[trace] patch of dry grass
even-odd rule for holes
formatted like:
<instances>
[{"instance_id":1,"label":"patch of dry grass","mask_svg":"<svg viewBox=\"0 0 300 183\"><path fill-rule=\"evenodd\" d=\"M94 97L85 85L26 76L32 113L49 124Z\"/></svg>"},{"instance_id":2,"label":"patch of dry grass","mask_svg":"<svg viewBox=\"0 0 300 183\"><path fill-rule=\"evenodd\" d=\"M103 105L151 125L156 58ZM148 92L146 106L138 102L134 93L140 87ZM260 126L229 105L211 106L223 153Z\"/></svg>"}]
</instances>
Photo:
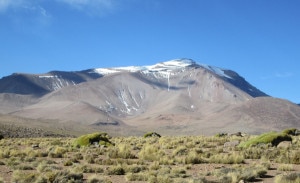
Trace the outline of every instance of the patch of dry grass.
<instances>
[{"instance_id":1,"label":"patch of dry grass","mask_svg":"<svg viewBox=\"0 0 300 183\"><path fill-rule=\"evenodd\" d=\"M294 171L299 171L299 166L300 160L299 153L300 142L299 137L293 137L293 141L292 145L289 149L281 148L265 145L258 145L245 148L240 148L236 147L223 150L224 143L236 140L243 142L252 138L248 137L232 137L228 136L214 137L194 136L164 137L159 138L155 137L144 138L142 137L115 137L110 139L114 146L105 147L101 146L97 147L92 145L78 148L73 146L74 138L64 138L2 139L0 142L0 165L13 173L7 175L4 171L0 173L0 181L9 180L9 182L43 182L64 181L79 182L84 180L87 182L112 182L112 178L121 176L128 181L153 182L208 182L207 180L215 182L237 182L241 180L248 181L252 181L258 178L263 179L270 169L272 163L277 162L277 169L271 171L277 171L276 181L281 181L298 180L298 175L292 174L288 176L282 173L291 173ZM247 163L250 159L252 163ZM275 177L271 180L275 181Z\"/></svg>"}]
</instances>

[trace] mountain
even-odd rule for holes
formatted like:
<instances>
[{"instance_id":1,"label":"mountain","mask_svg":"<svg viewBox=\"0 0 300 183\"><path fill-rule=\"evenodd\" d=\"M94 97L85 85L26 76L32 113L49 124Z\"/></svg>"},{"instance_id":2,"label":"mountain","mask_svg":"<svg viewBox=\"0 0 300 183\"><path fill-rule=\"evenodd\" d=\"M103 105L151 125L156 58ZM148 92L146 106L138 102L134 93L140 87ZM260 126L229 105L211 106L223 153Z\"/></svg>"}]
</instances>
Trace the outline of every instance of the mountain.
<instances>
[{"instance_id":1,"label":"mountain","mask_svg":"<svg viewBox=\"0 0 300 183\"><path fill-rule=\"evenodd\" d=\"M70 72L54 71L44 74L37 75L33 74L16 73L6 77L3 77L0 81L0 93L11 93L15 94L28 95L28 94L37 96L41 96L53 91L57 90L70 85L74 85L96 79L101 77L102 75L92 72L92 70L86 70L84 71L74 72Z\"/></svg>"},{"instance_id":2,"label":"mountain","mask_svg":"<svg viewBox=\"0 0 300 183\"><path fill-rule=\"evenodd\" d=\"M107 68L99 68L76 72L52 72L40 75L24 74L15 74L0 79L0 113L23 118L55 121L55 125L72 126L73 129L78 131L77 127L111 132L116 135L132 135L141 134L147 131L156 131L166 135L183 134L193 135L202 134L212 134L220 132L231 132L240 131L250 133L257 133L270 130L280 130L286 127L299 127L300 115L300 107L286 100L273 98L251 85L234 71L197 63L189 59L179 59L164 62L149 66L138 66Z\"/></svg>"}]
</instances>

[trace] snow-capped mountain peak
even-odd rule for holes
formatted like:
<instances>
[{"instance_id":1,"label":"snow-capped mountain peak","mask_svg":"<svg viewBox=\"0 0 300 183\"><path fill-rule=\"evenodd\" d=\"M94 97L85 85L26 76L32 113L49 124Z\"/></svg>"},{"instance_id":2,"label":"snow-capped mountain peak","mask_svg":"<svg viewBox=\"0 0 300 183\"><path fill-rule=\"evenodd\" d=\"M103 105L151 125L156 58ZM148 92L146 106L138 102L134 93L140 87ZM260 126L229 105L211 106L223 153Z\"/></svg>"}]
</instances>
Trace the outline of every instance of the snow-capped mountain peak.
<instances>
[{"instance_id":1,"label":"snow-capped mountain peak","mask_svg":"<svg viewBox=\"0 0 300 183\"><path fill-rule=\"evenodd\" d=\"M154 65L144 66L134 66L122 67L104 68L100 68L94 69L94 72L97 73L104 75L106 75L121 72L139 72L144 71L154 72L170 70L174 70L184 68L191 65L195 64L195 62L193 60L189 59L175 59L177 60L172 60L164 62L159 63Z\"/></svg>"},{"instance_id":2,"label":"snow-capped mountain peak","mask_svg":"<svg viewBox=\"0 0 300 183\"><path fill-rule=\"evenodd\" d=\"M186 67L195 66L199 66L204 68L222 77L226 77L231 79L231 77L225 74L223 69L217 67L211 66L204 64L199 64L194 61L191 59L176 59L172 60L158 63L154 65L142 66L133 66L123 67L103 68L98 68L93 70L93 72L103 75L107 75L116 73L121 72L141 72L145 73L154 72L168 72L181 69L185 69Z\"/></svg>"}]
</instances>

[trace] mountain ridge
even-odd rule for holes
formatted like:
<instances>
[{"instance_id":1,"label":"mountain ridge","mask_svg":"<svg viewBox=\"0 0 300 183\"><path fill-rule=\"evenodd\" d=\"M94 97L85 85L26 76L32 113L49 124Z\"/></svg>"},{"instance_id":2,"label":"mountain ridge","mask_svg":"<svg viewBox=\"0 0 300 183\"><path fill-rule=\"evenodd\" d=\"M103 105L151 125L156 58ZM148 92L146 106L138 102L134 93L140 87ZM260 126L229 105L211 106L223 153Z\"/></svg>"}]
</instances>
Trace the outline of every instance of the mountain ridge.
<instances>
[{"instance_id":1,"label":"mountain ridge","mask_svg":"<svg viewBox=\"0 0 300 183\"><path fill-rule=\"evenodd\" d=\"M51 71L47 73L41 74L15 73L9 76L6 76L0 79L0 93L5 93L26 94L35 95L39 97L51 92L70 85L75 85L80 83L98 79L104 76L121 72L140 72L145 74L150 73L161 73L165 78L169 77L169 72L172 70L182 70L189 67L193 67L195 68L200 67L204 68L208 71L213 73L225 79L232 84L238 86L242 84L244 85L243 89L251 95L255 97L260 96L268 96L251 85L243 78L233 71L203 64L199 64L191 59L176 59L174 60L168 61L148 66L134 66L122 67L102 68L98 68L79 71ZM237 82L233 81L238 78Z\"/></svg>"},{"instance_id":2,"label":"mountain ridge","mask_svg":"<svg viewBox=\"0 0 300 183\"><path fill-rule=\"evenodd\" d=\"M40 95L28 92L31 85L27 85L26 94L15 92L5 93L8 89L4 87L2 78L0 81L0 113L31 119L51 120L64 125L70 125L75 128L85 126L94 130L103 130L117 134L124 134L133 135L140 134L146 131L157 131L163 134L171 135L200 134L212 134L222 131L241 131L249 133L259 133L271 129L278 130L282 127L299 127L300 117L300 110L299 106L288 101L271 97L253 86L237 73L230 70L197 63L190 59L178 59L147 66L136 66L105 68L98 68L73 72L51 72L39 75L28 76L29 80L36 84L43 83L42 88L48 88L47 92ZM22 87L13 86L18 89Z\"/></svg>"}]
</instances>

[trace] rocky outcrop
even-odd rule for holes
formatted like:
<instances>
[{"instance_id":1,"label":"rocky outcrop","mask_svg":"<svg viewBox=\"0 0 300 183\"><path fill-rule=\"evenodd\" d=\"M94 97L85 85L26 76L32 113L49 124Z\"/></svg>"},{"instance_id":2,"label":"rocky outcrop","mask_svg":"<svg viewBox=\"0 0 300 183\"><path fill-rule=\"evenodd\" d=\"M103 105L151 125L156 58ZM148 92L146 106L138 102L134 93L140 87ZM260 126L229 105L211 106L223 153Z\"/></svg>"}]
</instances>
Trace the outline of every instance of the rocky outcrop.
<instances>
[{"instance_id":1,"label":"rocky outcrop","mask_svg":"<svg viewBox=\"0 0 300 183\"><path fill-rule=\"evenodd\" d=\"M279 148L288 148L292 146L292 142L290 141L284 141L280 142L277 146Z\"/></svg>"}]
</instances>

